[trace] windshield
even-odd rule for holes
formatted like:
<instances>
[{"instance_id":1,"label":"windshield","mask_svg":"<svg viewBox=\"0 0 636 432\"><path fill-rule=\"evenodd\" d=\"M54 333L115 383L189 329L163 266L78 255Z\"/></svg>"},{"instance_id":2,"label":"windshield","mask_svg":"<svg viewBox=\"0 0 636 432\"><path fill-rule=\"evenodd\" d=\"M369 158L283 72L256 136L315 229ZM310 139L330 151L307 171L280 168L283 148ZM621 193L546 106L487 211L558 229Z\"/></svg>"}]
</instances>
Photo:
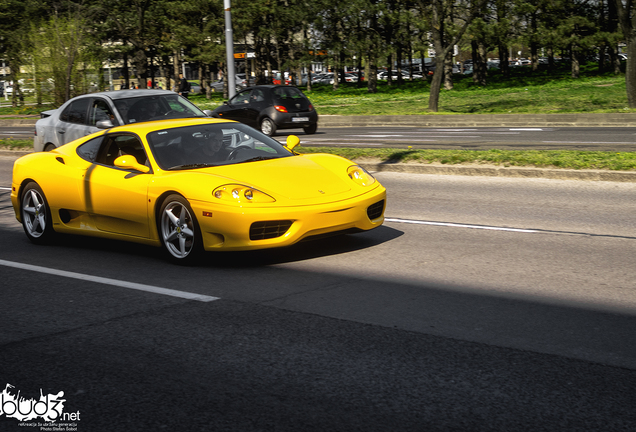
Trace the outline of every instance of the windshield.
<instances>
[{"instance_id":1,"label":"windshield","mask_svg":"<svg viewBox=\"0 0 636 432\"><path fill-rule=\"evenodd\" d=\"M168 94L164 95L159 95L147 96L115 100L114 103L122 118L125 124L146 121L165 119L196 117L207 117L203 112L188 100L176 94Z\"/></svg>"},{"instance_id":2,"label":"windshield","mask_svg":"<svg viewBox=\"0 0 636 432\"><path fill-rule=\"evenodd\" d=\"M236 123L212 123L200 125L160 130L149 133L147 139L151 150L161 169L166 170L192 169L257 161L292 156L292 153L277 141L244 124Z\"/></svg>"}]
</instances>

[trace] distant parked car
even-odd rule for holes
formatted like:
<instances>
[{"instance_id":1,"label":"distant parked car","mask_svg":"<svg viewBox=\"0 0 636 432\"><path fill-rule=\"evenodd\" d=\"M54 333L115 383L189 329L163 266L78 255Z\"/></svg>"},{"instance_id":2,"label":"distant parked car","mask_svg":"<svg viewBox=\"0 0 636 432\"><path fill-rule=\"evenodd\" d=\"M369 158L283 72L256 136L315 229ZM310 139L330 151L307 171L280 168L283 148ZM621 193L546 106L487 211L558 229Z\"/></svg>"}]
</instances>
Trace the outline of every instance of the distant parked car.
<instances>
[{"instance_id":1,"label":"distant parked car","mask_svg":"<svg viewBox=\"0 0 636 432\"><path fill-rule=\"evenodd\" d=\"M210 84L212 93L213 92L223 92L224 90L224 80L222 77L220 80L213 82ZM239 77L235 77L236 82L235 87L236 91L240 91L243 87L241 83L243 82L243 79Z\"/></svg>"},{"instance_id":2,"label":"distant parked car","mask_svg":"<svg viewBox=\"0 0 636 432\"><path fill-rule=\"evenodd\" d=\"M188 83L190 84L190 93L194 94L198 94L201 93L201 86L197 83L193 81L189 81Z\"/></svg>"},{"instance_id":3,"label":"distant parked car","mask_svg":"<svg viewBox=\"0 0 636 432\"><path fill-rule=\"evenodd\" d=\"M318 116L309 99L297 88L293 86L277 85L264 85L244 89L211 113L213 117L235 120L251 126L270 136L274 135L278 129L302 128L306 134L316 133Z\"/></svg>"},{"instance_id":4,"label":"distant parked car","mask_svg":"<svg viewBox=\"0 0 636 432\"><path fill-rule=\"evenodd\" d=\"M100 130L127 124L156 120L192 117L207 117L207 113L202 111L185 98L171 91L163 90L119 90L119 91L95 93L78 96L69 100L57 109L41 112L41 119L35 123L34 151L49 151L55 148Z\"/></svg>"}]
</instances>

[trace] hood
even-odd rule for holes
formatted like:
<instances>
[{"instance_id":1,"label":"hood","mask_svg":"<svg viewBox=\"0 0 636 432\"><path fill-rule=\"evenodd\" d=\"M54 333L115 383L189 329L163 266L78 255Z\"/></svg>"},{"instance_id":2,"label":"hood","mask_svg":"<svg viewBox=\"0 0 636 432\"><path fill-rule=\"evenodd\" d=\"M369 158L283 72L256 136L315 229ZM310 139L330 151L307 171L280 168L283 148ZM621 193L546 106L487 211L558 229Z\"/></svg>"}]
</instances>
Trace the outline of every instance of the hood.
<instances>
[{"instance_id":1,"label":"hood","mask_svg":"<svg viewBox=\"0 0 636 432\"><path fill-rule=\"evenodd\" d=\"M276 198L284 197L296 201L315 201L318 197L331 201L335 195L345 193L351 190L351 186L344 168L340 175L309 159L298 156L293 156L271 160L251 162L205 169L201 171L218 176L226 177L229 183L243 184L260 190L271 195Z\"/></svg>"}]
</instances>

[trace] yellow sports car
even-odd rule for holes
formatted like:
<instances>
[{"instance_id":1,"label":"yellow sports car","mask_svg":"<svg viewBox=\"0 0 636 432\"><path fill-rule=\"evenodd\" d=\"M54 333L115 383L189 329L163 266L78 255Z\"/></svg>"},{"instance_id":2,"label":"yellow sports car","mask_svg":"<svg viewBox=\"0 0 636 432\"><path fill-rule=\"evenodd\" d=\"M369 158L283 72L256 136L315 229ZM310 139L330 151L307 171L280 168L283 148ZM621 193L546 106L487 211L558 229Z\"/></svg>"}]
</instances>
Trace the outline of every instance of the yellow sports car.
<instances>
[{"instance_id":1,"label":"yellow sports car","mask_svg":"<svg viewBox=\"0 0 636 432\"><path fill-rule=\"evenodd\" d=\"M22 223L27 237L35 243L47 242L58 233L83 234L138 242L163 247L168 257L178 262L188 262L204 251L260 249L291 245L303 239L321 234L370 230L383 224L386 195L386 189L363 168L344 158L326 154L299 154L293 151L300 139L292 135L282 144L248 126L233 121L200 118L156 121L126 125L98 132L60 147L50 152L36 152L18 159L14 165L11 198L17 219Z\"/></svg>"}]
</instances>

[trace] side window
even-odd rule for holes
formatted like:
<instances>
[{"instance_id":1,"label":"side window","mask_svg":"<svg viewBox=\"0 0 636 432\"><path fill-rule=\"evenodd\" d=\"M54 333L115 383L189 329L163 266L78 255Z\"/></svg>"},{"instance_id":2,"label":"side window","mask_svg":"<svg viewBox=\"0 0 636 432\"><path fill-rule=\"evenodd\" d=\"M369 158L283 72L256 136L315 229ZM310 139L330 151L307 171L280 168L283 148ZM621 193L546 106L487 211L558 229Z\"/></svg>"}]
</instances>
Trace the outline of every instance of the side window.
<instances>
[{"instance_id":1,"label":"side window","mask_svg":"<svg viewBox=\"0 0 636 432\"><path fill-rule=\"evenodd\" d=\"M90 98L82 98L73 102L66 107L63 112L60 116L60 120L67 122L79 124L87 124L87 113L89 104L91 100Z\"/></svg>"},{"instance_id":2,"label":"side window","mask_svg":"<svg viewBox=\"0 0 636 432\"><path fill-rule=\"evenodd\" d=\"M103 140L103 136L101 136L88 141L77 148L77 152L80 157L85 160L91 162L95 162L101 145Z\"/></svg>"},{"instance_id":3,"label":"side window","mask_svg":"<svg viewBox=\"0 0 636 432\"><path fill-rule=\"evenodd\" d=\"M119 156L126 155L131 155L135 157L138 163L143 165L147 163L147 157L143 146L138 137L131 135L107 135L103 142L96 161L98 163L109 166L114 166L114 162Z\"/></svg>"},{"instance_id":4,"label":"side window","mask_svg":"<svg viewBox=\"0 0 636 432\"><path fill-rule=\"evenodd\" d=\"M96 98L92 102L89 113L89 125L95 126L98 121L105 120L111 120L114 126L118 124L113 113L109 105L105 100Z\"/></svg>"},{"instance_id":5,"label":"side window","mask_svg":"<svg viewBox=\"0 0 636 432\"><path fill-rule=\"evenodd\" d=\"M240 93L233 98L230 102L232 104L245 104L249 103L249 99L251 91L246 91Z\"/></svg>"},{"instance_id":6,"label":"side window","mask_svg":"<svg viewBox=\"0 0 636 432\"><path fill-rule=\"evenodd\" d=\"M251 98L252 102L263 102L265 99L263 91L259 89L255 89L252 91Z\"/></svg>"}]
</instances>

